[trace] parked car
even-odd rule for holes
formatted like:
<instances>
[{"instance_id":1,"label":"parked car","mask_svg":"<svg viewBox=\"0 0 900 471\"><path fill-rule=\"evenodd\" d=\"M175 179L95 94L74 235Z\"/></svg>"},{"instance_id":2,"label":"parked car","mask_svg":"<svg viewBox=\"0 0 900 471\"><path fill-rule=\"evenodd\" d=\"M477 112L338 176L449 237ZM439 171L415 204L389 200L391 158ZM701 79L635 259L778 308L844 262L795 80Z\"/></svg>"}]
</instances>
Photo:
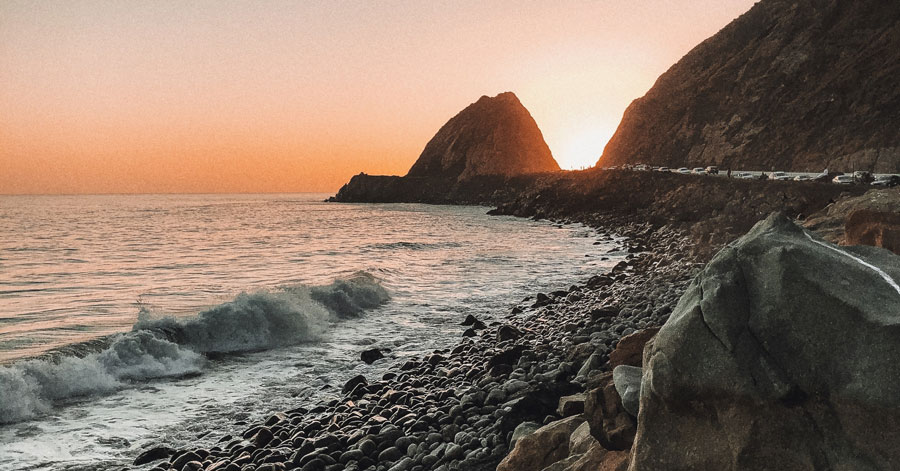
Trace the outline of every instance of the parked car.
<instances>
[{"instance_id":1,"label":"parked car","mask_svg":"<svg viewBox=\"0 0 900 471\"><path fill-rule=\"evenodd\" d=\"M690 174L691 172L691 170L687 168L683 167L677 170L677 173L684 174Z\"/></svg>"},{"instance_id":2,"label":"parked car","mask_svg":"<svg viewBox=\"0 0 900 471\"><path fill-rule=\"evenodd\" d=\"M791 177L784 172L773 172L771 175L771 179L781 181L792 180L792 177Z\"/></svg>"},{"instance_id":3,"label":"parked car","mask_svg":"<svg viewBox=\"0 0 900 471\"><path fill-rule=\"evenodd\" d=\"M634 170L639 171L645 171L649 170L649 166L648 166L645 164L639 164L634 167Z\"/></svg>"},{"instance_id":4,"label":"parked car","mask_svg":"<svg viewBox=\"0 0 900 471\"><path fill-rule=\"evenodd\" d=\"M668 167L662 166L664 167L659 167L658 171L661 172L670 172L670 169Z\"/></svg>"},{"instance_id":5,"label":"parked car","mask_svg":"<svg viewBox=\"0 0 900 471\"><path fill-rule=\"evenodd\" d=\"M706 167L705 172L710 175L715 175L719 173L719 170L717 166L710 166Z\"/></svg>"},{"instance_id":6,"label":"parked car","mask_svg":"<svg viewBox=\"0 0 900 471\"><path fill-rule=\"evenodd\" d=\"M702 167L697 167L692 169L691 173L696 174L705 174L705 169Z\"/></svg>"},{"instance_id":7,"label":"parked car","mask_svg":"<svg viewBox=\"0 0 900 471\"><path fill-rule=\"evenodd\" d=\"M900 185L900 175L882 175L875 178L871 183L871 185L876 186L896 187L896 186Z\"/></svg>"},{"instance_id":8,"label":"parked car","mask_svg":"<svg viewBox=\"0 0 900 471\"><path fill-rule=\"evenodd\" d=\"M757 178L753 173L749 172L737 172L739 173L735 174L735 178L744 179L750 179Z\"/></svg>"},{"instance_id":9,"label":"parked car","mask_svg":"<svg viewBox=\"0 0 900 471\"><path fill-rule=\"evenodd\" d=\"M810 176L806 175L799 175L793 178L794 181L808 181L813 179Z\"/></svg>"},{"instance_id":10,"label":"parked car","mask_svg":"<svg viewBox=\"0 0 900 471\"><path fill-rule=\"evenodd\" d=\"M838 184L850 184L854 183L854 179L852 175L838 175L838 176L833 177L832 182Z\"/></svg>"}]
</instances>

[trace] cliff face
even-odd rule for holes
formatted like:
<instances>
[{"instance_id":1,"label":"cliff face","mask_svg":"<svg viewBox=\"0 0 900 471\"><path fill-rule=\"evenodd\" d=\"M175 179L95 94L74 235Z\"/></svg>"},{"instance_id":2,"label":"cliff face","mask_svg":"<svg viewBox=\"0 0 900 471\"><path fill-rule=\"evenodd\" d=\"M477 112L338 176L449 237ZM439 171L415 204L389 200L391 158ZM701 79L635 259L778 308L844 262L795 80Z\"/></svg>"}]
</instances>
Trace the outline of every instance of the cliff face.
<instances>
[{"instance_id":1,"label":"cliff face","mask_svg":"<svg viewBox=\"0 0 900 471\"><path fill-rule=\"evenodd\" d=\"M661 76L645 96L634 101L625 112L621 123L597 164L603 166L637 162L674 167L716 165L726 168L754 170L865 170L883 173L900 173L900 88L896 79L900 74L900 2L880 0L761 0L752 9L696 47Z\"/></svg>"},{"instance_id":2,"label":"cliff face","mask_svg":"<svg viewBox=\"0 0 900 471\"><path fill-rule=\"evenodd\" d=\"M511 91L492 97L482 96L478 101L468 106L446 123L428 143L418 159L408 173L407 177L435 177L450 180L464 180L483 175L502 175L507 176L560 170L534 119Z\"/></svg>"}]
</instances>

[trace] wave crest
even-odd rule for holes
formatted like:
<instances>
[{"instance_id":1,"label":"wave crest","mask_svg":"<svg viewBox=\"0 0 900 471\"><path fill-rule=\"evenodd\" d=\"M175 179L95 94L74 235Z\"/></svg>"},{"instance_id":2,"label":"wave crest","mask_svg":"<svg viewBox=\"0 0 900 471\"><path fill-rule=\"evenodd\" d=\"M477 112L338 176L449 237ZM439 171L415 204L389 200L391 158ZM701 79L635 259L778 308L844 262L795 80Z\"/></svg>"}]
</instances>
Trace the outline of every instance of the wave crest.
<instances>
[{"instance_id":1,"label":"wave crest","mask_svg":"<svg viewBox=\"0 0 900 471\"><path fill-rule=\"evenodd\" d=\"M357 316L388 301L388 293L371 274L360 272L348 278L338 280L327 286L296 286L276 291L263 291L239 294L234 300L208 309L188 318L154 317L144 310L130 332L114 335L107 347L82 357L64 356L20 361L0 368L0 423L17 422L50 412L54 404L65 399L104 394L127 387L135 382L201 373L206 361L205 353L230 353L262 350L314 340L335 320Z\"/></svg>"}]
</instances>

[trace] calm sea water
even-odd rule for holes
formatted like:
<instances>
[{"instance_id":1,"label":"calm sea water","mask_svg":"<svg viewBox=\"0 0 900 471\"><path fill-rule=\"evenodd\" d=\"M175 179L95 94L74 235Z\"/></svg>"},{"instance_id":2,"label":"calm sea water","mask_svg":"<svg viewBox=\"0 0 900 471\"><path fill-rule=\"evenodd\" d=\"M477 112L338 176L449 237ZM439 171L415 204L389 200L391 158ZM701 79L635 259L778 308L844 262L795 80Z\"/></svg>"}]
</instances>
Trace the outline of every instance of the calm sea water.
<instances>
[{"instance_id":1,"label":"calm sea water","mask_svg":"<svg viewBox=\"0 0 900 471\"><path fill-rule=\"evenodd\" d=\"M0 196L0 469L119 469L148 445L210 444L245 427L240 423L337 395L344 379L356 374L378 377L393 359L416 355L453 344L461 333L460 321L469 313L485 320L502 317L514 302L537 291L561 288L614 265L624 254L607 254L613 243L593 244L598 239L589 228L484 215L487 208L416 205L361 205L321 203L325 195ZM364 366L358 352L372 346L390 350L388 360Z\"/></svg>"}]
</instances>

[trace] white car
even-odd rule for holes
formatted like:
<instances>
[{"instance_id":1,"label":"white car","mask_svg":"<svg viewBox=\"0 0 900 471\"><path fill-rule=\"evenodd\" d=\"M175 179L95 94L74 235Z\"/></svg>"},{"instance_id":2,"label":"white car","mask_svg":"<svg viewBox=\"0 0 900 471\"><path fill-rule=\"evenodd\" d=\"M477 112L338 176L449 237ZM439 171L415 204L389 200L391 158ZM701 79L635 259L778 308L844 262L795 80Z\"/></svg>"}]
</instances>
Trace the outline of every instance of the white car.
<instances>
[{"instance_id":1,"label":"white car","mask_svg":"<svg viewBox=\"0 0 900 471\"><path fill-rule=\"evenodd\" d=\"M838 176L833 177L832 182L838 184L850 184L854 183L854 179L852 175L838 175Z\"/></svg>"},{"instance_id":2,"label":"white car","mask_svg":"<svg viewBox=\"0 0 900 471\"><path fill-rule=\"evenodd\" d=\"M750 172L740 172L735 175L735 178L744 179L753 179L757 177Z\"/></svg>"},{"instance_id":3,"label":"white car","mask_svg":"<svg viewBox=\"0 0 900 471\"><path fill-rule=\"evenodd\" d=\"M812 178L806 175L799 175L793 178L794 181L808 181Z\"/></svg>"},{"instance_id":4,"label":"white car","mask_svg":"<svg viewBox=\"0 0 900 471\"><path fill-rule=\"evenodd\" d=\"M692 169L691 173L696 174L705 174L705 168L699 167Z\"/></svg>"},{"instance_id":5,"label":"white car","mask_svg":"<svg viewBox=\"0 0 900 471\"><path fill-rule=\"evenodd\" d=\"M678 173L683 174L689 174L691 173L690 169L682 167L677 170Z\"/></svg>"},{"instance_id":6,"label":"white car","mask_svg":"<svg viewBox=\"0 0 900 471\"><path fill-rule=\"evenodd\" d=\"M773 172L771 175L771 179L775 180L782 181L792 180L792 177L791 177L784 172Z\"/></svg>"},{"instance_id":7,"label":"white car","mask_svg":"<svg viewBox=\"0 0 900 471\"><path fill-rule=\"evenodd\" d=\"M667 167L659 167L658 171L661 172L670 172L670 169Z\"/></svg>"}]
</instances>

